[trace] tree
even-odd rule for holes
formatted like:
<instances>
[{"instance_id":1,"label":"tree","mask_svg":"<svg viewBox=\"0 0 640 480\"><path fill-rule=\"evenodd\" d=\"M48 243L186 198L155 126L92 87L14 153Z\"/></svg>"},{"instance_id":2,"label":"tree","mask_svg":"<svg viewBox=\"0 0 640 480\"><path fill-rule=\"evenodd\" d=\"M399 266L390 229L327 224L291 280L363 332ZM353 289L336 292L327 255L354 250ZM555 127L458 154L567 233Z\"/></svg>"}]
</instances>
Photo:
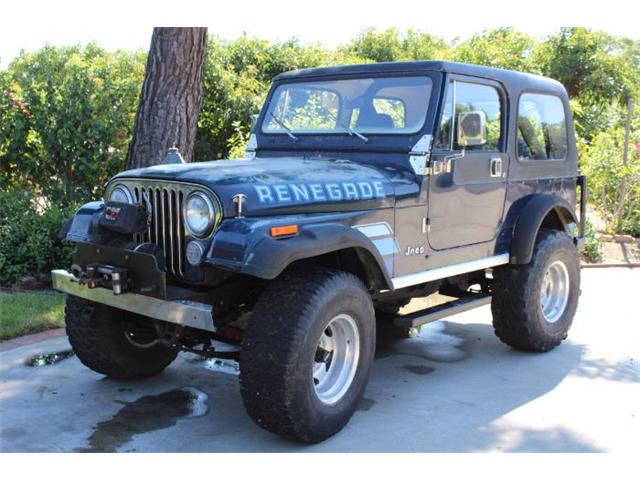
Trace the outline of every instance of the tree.
<instances>
[{"instance_id":1,"label":"tree","mask_svg":"<svg viewBox=\"0 0 640 480\"><path fill-rule=\"evenodd\" d=\"M580 27L565 27L560 30L559 34L550 36L546 41L539 45L534 53L535 61L542 74L558 80L563 83L572 98L578 98L582 104L601 107L615 102L624 103L632 93L637 68L628 61L623 44L616 38L604 32L595 31Z\"/></svg>"},{"instance_id":2,"label":"tree","mask_svg":"<svg viewBox=\"0 0 640 480\"><path fill-rule=\"evenodd\" d=\"M535 44L534 38L507 27L503 27L492 30L485 30L461 43L455 48L454 59L461 62L522 71L531 71L532 67L529 57Z\"/></svg>"},{"instance_id":3,"label":"tree","mask_svg":"<svg viewBox=\"0 0 640 480\"><path fill-rule=\"evenodd\" d=\"M440 60L447 59L450 55L449 47L444 40L438 37L410 29L404 34L395 28L390 28L383 31L377 31L373 29L364 30L346 47L345 52L370 62L383 62L405 60Z\"/></svg>"},{"instance_id":4,"label":"tree","mask_svg":"<svg viewBox=\"0 0 640 480\"><path fill-rule=\"evenodd\" d=\"M196 134L198 117L202 103L203 91L204 68L207 42L207 28L193 27L195 28L154 28L139 104L135 119L133 138L129 146L126 165L128 169L142 167L160 163L170 147L178 147L186 161L192 160Z\"/></svg>"}]
</instances>

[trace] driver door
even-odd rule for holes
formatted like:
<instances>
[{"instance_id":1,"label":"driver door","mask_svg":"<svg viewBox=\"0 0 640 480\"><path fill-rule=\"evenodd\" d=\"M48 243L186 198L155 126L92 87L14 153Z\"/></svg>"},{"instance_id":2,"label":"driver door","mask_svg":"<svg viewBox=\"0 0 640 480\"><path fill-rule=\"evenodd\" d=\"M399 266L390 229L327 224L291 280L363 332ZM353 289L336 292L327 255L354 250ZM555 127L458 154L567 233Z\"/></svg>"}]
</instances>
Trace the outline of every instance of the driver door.
<instances>
[{"instance_id":1,"label":"driver door","mask_svg":"<svg viewBox=\"0 0 640 480\"><path fill-rule=\"evenodd\" d=\"M431 158L432 172L429 178L428 209L429 222L428 239L429 245L435 250L442 250L489 241L496 237L502 220L506 190L506 175L509 158L506 152L505 123L506 101L502 88L495 82L452 75L449 80L437 139ZM458 117L466 112L485 112L487 139L485 144L466 147L460 147L458 140Z\"/></svg>"}]
</instances>

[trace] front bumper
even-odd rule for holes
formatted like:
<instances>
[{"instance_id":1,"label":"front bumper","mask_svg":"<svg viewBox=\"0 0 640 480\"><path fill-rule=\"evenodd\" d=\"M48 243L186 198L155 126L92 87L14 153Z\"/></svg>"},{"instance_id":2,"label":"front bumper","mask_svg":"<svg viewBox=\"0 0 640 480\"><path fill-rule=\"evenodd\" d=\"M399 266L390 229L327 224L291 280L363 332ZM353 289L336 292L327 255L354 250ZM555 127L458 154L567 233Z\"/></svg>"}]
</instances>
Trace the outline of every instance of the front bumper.
<instances>
[{"instance_id":1,"label":"front bumper","mask_svg":"<svg viewBox=\"0 0 640 480\"><path fill-rule=\"evenodd\" d=\"M212 305L186 300L165 300L135 293L125 293L117 295L110 289L99 287L92 288L80 284L74 275L65 270L52 270L52 276L53 288L59 291L95 302L153 318L184 326L215 332L212 311Z\"/></svg>"}]
</instances>

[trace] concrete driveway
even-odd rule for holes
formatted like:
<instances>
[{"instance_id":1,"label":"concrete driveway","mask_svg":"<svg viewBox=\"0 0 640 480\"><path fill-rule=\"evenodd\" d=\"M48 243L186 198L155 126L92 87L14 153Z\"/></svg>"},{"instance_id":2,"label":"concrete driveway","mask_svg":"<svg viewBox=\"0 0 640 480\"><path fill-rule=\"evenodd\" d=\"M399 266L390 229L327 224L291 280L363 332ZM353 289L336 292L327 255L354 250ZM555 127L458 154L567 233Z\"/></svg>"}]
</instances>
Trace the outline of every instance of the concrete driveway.
<instances>
[{"instance_id":1,"label":"concrete driveway","mask_svg":"<svg viewBox=\"0 0 640 480\"><path fill-rule=\"evenodd\" d=\"M12 349L0 354L0 450L4 452L27 451L223 451L305 451L360 452L383 451L434 452L508 451L565 452L636 451L640 432L640 270L620 269L584 269L581 304L568 340L548 354L527 354L511 350L494 338L488 306L430 325L415 339L379 339L378 353L371 381L359 410L343 432L319 445L307 446L287 442L256 427L243 412L236 375L209 371L193 358L183 354L160 377L134 383L108 379L83 367L74 356L53 365L30 367L23 364L31 355L63 351L70 348L64 336Z\"/></svg>"}]
</instances>

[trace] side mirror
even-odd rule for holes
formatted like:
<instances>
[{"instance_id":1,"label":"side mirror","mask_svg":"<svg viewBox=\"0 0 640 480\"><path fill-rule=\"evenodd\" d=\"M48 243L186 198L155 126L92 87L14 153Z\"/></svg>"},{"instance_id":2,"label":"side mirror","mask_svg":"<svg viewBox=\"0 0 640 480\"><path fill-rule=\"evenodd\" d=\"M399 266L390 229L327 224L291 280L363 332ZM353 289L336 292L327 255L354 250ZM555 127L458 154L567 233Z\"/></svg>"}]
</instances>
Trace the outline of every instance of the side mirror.
<instances>
[{"instance_id":1,"label":"side mirror","mask_svg":"<svg viewBox=\"0 0 640 480\"><path fill-rule=\"evenodd\" d=\"M486 122L486 114L482 111L471 111L458 114L458 137L457 142L459 147L466 147L482 145L486 144L488 136Z\"/></svg>"}]
</instances>

